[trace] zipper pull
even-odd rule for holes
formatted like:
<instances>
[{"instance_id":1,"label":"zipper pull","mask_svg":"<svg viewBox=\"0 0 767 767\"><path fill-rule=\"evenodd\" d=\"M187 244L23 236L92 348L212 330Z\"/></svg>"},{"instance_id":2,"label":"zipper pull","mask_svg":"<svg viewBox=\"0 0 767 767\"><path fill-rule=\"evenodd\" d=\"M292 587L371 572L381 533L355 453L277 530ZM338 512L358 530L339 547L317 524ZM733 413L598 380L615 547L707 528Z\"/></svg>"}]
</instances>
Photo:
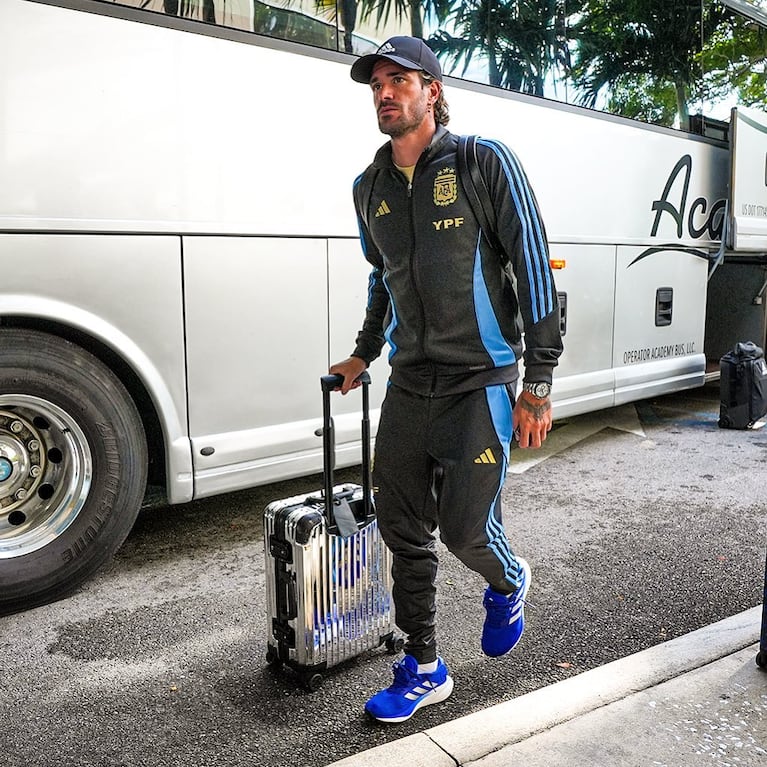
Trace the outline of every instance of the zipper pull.
<instances>
[{"instance_id":1,"label":"zipper pull","mask_svg":"<svg viewBox=\"0 0 767 767\"><path fill-rule=\"evenodd\" d=\"M408 181L407 194L408 198L411 198L412 188L412 181Z\"/></svg>"}]
</instances>

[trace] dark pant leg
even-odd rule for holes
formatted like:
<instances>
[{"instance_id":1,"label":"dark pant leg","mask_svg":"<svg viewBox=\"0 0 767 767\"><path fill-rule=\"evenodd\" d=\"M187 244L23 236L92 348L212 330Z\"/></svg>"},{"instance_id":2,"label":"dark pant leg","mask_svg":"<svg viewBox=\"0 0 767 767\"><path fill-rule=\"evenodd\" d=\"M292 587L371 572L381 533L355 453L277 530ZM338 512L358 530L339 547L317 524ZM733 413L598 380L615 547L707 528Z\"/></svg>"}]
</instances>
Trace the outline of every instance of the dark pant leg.
<instances>
[{"instance_id":1,"label":"dark pant leg","mask_svg":"<svg viewBox=\"0 0 767 767\"><path fill-rule=\"evenodd\" d=\"M426 449L429 409L429 400L390 385L384 402L376 438L373 477L378 521L383 538L393 555L393 593L397 625L408 636L404 650L415 657L419 663L429 663L437 658L435 630L437 553L434 531L436 527L436 507L432 490L434 463Z\"/></svg>"},{"instance_id":2,"label":"dark pant leg","mask_svg":"<svg viewBox=\"0 0 767 767\"><path fill-rule=\"evenodd\" d=\"M438 500L438 518L441 539L452 553L471 569L482 575L489 584L499 591L512 592L519 586L520 573L518 564L509 544L502 522L501 507L501 492L507 472L512 431L512 398L506 386L500 385L434 401L442 407L432 423L431 451L442 469Z\"/></svg>"}]
</instances>

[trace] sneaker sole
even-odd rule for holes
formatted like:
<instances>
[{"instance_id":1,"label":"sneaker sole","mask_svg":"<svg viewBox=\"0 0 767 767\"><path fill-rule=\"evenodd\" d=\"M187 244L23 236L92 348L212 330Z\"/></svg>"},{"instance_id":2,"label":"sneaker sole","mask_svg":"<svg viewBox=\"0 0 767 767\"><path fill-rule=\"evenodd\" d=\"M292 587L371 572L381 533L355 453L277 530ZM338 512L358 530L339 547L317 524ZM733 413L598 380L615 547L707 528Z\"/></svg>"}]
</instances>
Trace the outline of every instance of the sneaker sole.
<instances>
[{"instance_id":1,"label":"sneaker sole","mask_svg":"<svg viewBox=\"0 0 767 767\"><path fill-rule=\"evenodd\" d=\"M523 602L526 597L528 591L531 584L532 575L531 574L531 569L527 561L521 558L518 558L518 562L520 563L525 574L525 581L522 592L522 596Z\"/></svg>"},{"instance_id":2,"label":"sneaker sole","mask_svg":"<svg viewBox=\"0 0 767 767\"><path fill-rule=\"evenodd\" d=\"M406 721L414 715L420 708L441 702L447 699L452 694L454 683L452 678L448 675L445 682L428 694L422 697L409 714L398 717L382 717L367 713L376 720L385 723L400 723Z\"/></svg>"}]
</instances>

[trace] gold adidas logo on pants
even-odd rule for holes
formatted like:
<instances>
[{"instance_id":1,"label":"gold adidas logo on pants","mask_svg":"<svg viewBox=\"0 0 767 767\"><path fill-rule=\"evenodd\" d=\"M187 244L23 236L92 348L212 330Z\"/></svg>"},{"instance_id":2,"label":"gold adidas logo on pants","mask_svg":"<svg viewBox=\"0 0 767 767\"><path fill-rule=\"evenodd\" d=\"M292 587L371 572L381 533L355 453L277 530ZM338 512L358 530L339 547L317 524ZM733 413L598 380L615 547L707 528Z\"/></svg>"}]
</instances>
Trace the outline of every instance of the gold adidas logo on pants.
<instances>
[{"instance_id":1,"label":"gold adidas logo on pants","mask_svg":"<svg viewBox=\"0 0 767 767\"><path fill-rule=\"evenodd\" d=\"M496 464L497 462L493 453L489 447L478 457L474 459L474 464Z\"/></svg>"}]
</instances>

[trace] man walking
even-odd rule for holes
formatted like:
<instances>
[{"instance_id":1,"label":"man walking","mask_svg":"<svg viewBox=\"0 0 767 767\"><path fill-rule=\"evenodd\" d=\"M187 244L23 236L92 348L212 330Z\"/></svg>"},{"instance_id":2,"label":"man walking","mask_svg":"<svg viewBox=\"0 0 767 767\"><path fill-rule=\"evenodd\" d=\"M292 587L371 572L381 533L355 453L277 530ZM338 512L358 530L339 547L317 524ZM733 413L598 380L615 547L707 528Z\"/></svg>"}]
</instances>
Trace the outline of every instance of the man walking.
<instances>
[{"instance_id":1,"label":"man walking","mask_svg":"<svg viewBox=\"0 0 767 767\"><path fill-rule=\"evenodd\" d=\"M446 700L454 684L437 649L435 625L436 529L448 550L487 581L482 649L489 656L502 656L518 644L524 627L524 600L532 578L527 563L512 552L501 520L501 491L507 470L512 434L522 447L539 447L552 426L550 392L553 370L562 351L557 296L550 267L545 232L531 188L515 155L500 142L480 139L477 144L478 162L492 201L497 227L494 239L484 236L456 171L458 138L447 131L448 109L443 92L441 67L434 53L419 39L401 36L386 41L376 53L359 58L350 69L353 80L371 85L380 130L390 137L367 170L355 181L354 196L364 253L372 268L366 316L352 355L329 369L344 376L343 394L354 388L356 379L389 342L391 375L377 434L373 478L380 531L393 554L394 599L397 624L407 635L404 659L394 665L394 683L368 700L365 710L381 722L401 722L411 717L420 707ZM518 401L515 397L519 357L524 359L525 379ZM491 247L491 239L500 242L503 254Z\"/></svg>"}]
</instances>

